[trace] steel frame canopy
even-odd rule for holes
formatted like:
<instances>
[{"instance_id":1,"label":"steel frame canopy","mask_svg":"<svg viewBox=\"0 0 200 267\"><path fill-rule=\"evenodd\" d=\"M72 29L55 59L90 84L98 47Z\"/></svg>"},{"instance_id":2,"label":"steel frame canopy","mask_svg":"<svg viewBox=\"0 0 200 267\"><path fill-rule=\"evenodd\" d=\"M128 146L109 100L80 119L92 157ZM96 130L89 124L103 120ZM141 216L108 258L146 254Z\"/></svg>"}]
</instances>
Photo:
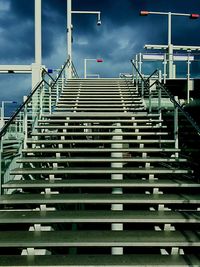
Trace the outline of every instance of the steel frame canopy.
<instances>
[{"instance_id":1,"label":"steel frame canopy","mask_svg":"<svg viewBox=\"0 0 200 267\"><path fill-rule=\"evenodd\" d=\"M172 16L185 16L190 18L191 19L198 19L200 16L199 14L189 14L181 13L163 12L159 12L145 11L141 11L140 14L141 16L156 15L167 15L168 17L168 45L164 45L159 46L159 44L156 49L168 49L168 68L169 78L173 78L173 51L175 46L173 46L172 41L172 33L171 35L172 29ZM181 46L177 46L177 48L179 47ZM155 47L155 45L152 46Z\"/></svg>"}]
</instances>

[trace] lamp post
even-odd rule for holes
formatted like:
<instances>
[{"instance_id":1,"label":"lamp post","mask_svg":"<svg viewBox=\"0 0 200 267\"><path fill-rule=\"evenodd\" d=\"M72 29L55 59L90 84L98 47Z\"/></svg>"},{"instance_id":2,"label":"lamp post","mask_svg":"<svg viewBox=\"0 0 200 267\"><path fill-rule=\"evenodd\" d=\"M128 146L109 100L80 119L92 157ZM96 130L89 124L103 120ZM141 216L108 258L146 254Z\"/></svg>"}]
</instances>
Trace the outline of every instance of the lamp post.
<instances>
[{"instance_id":1,"label":"lamp post","mask_svg":"<svg viewBox=\"0 0 200 267\"><path fill-rule=\"evenodd\" d=\"M103 59L99 58L97 59L84 59L84 77L86 80L87 76L87 62L90 61L96 61L98 63L102 63L103 61Z\"/></svg>"},{"instance_id":2,"label":"lamp post","mask_svg":"<svg viewBox=\"0 0 200 267\"><path fill-rule=\"evenodd\" d=\"M172 33L172 16L185 16L190 18L191 19L198 19L200 16L199 14L189 14L181 13L163 12L157 12L145 11L141 11L140 14L141 16L154 15L166 15L168 18L168 47L167 45L168 51L168 74L169 78L173 78L173 51L172 36L171 31Z\"/></svg>"},{"instance_id":3,"label":"lamp post","mask_svg":"<svg viewBox=\"0 0 200 267\"><path fill-rule=\"evenodd\" d=\"M69 57L69 62L68 71L67 75L68 79L72 78L72 14L88 14L97 15L97 25L100 26L101 24L101 12L99 11L72 11L72 0L67 0L67 60Z\"/></svg>"}]
</instances>

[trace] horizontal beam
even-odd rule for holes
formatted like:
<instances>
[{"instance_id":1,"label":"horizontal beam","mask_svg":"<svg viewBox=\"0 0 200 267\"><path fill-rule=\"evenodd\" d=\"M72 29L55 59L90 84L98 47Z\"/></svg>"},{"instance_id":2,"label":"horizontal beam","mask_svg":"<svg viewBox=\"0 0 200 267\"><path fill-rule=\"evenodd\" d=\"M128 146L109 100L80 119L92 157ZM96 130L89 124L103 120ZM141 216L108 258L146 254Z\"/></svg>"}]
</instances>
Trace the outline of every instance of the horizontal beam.
<instances>
[{"instance_id":1,"label":"horizontal beam","mask_svg":"<svg viewBox=\"0 0 200 267\"><path fill-rule=\"evenodd\" d=\"M31 74L32 72L32 66L30 65L0 65L0 73L3 74L10 74L8 73L12 74L14 73L23 74Z\"/></svg>"},{"instance_id":2,"label":"horizontal beam","mask_svg":"<svg viewBox=\"0 0 200 267\"><path fill-rule=\"evenodd\" d=\"M148 61L164 61L165 59L165 58L164 54L144 54L143 56L142 54L142 59ZM173 61L194 61L194 56L180 55L173 55Z\"/></svg>"},{"instance_id":3,"label":"horizontal beam","mask_svg":"<svg viewBox=\"0 0 200 267\"><path fill-rule=\"evenodd\" d=\"M191 51L200 51L200 46L185 46L177 45L173 45L173 50ZM168 49L168 45L155 45L149 44L151 45L145 45L144 48L146 49L161 50L166 50Z\"/></svg>"}]
</instances>

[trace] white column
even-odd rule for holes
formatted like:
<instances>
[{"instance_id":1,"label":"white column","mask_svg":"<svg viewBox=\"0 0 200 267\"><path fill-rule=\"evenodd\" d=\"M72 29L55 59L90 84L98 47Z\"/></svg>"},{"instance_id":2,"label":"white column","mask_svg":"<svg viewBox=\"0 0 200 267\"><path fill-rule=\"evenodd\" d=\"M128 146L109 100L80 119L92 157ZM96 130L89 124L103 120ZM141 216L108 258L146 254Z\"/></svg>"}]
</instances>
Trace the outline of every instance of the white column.
<instances>
[{"instance_id":1,"label":"white column","mask_svg":"<svg viewBox=\"0 0 200 267\"><path fill-rule=\"evenodd\" d=\"M168 72L169 70L168 75L168 76L171 80L173 77L173 47L171 38L171 34L172 22L171 24L172 15L170 11L168 14Z\"/></svg>"},{"instance_id":2,"label":"white column","mask_svg":"<svg viewBox=\"0 0 200 267\"><path fill-rule=\"evenodd\" d=\"M72 78L72 68L71 64L72 60L72 0L67 0L67 60L69 57L70 63L69 61L68 73L67 71L66 76L68 79Z\"/></svg>"},{"instance_id":3,"label":"white column","mask_svg":"<svg viewBox=\"0 0 200 267\"><path fill-rule=\"evenodd\" d=\"M86 80L87 76L87 59L84 59L84 77Z\"/></svg>"},{"instance_id":4,"label":"white column","mask_svg":"<svg viewBox=\"0 0 200 267\"><path fill-rule=\"evenodd\" d=\"M41 27L42 29L41 14L41 0L35 0L35 63L39 65L42 65L42 33Z\"/></svg>"},{"instance_id":5,"label":"white column","mask_svg":"<svg viewBox=\"0 0 200 267\"><path fill-rule=\"evenodd\" d=\"M41 80L41 75L42 57L42 33L41 27L42 29L41 18L41 0L35 0L35 63L32 64L32 88L34 88L36 84L40 82Z\"/></svg>"}]
</instances>

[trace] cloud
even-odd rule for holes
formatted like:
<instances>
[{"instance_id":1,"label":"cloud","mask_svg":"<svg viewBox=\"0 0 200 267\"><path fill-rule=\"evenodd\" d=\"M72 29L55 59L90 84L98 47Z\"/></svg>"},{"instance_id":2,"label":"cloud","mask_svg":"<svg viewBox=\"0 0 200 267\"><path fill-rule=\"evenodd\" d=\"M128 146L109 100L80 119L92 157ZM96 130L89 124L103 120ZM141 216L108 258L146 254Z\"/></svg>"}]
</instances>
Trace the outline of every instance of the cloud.
<instances>
[{"instance_id":1,"label":"cloud","mask_svg":"<svg viewBox=\"0 0 200 267\"><path fill-rule=\"evenodd\" d=\"M10 1L8 0L0 0L0 12L6 12L10 10Z\"/></svg>"}]
</instances>

